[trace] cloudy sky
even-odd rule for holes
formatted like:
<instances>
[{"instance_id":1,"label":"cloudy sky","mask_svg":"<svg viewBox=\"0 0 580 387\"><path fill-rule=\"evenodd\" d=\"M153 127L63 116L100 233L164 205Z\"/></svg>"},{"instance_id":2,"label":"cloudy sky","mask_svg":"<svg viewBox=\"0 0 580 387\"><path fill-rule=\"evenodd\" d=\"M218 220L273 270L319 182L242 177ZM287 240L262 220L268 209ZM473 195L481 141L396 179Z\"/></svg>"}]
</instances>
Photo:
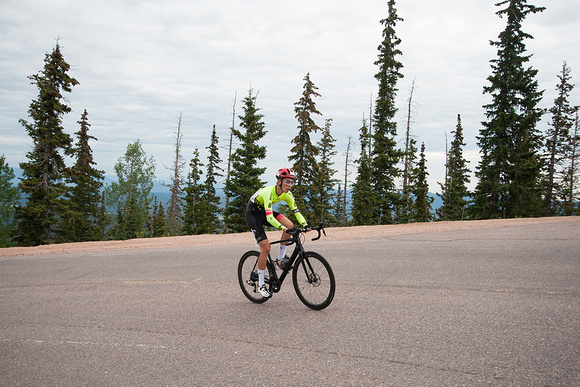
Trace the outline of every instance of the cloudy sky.
<instances>
[{"instance_id":1,"label":"cloudy sky","mask_svg":"<svg viewBox=\"0 0 580 387\"><path fill-rule=\"evenodd\" d=\"M115 179L113 167L130 142L140 139L146 153L157 160L157 180L169 180L178 118L182 113L183 159L189 160L196 145L205 157L212 127L215 123L225 161L234 97L237 93L236 115L242 114L241 101L253 88L268 132L264 140L269 152L262 165L268 168L264 179L271 183L276 169L287 165L291 139L298 133L293 104L299 99L307 72L323 97L314 100L324 116L317 119L321 127L327 117L333 119L332 134L337 141L336 177L343 179L344 153L350 136L355 152L359 152L358 133L363 117L368 118L370 102L376 98L375 64L382 31L380 20L387 16L386 0L347 1L343 0L296 0L289 2L258 0L168 0L164 1L124 0L0 0L0 151L13 169L26 158L31 142L18 119L28 119L27 110L38 92L27 77L43 69L45 54L51 52L57 40L74 77L80 82L67 97L73 112L65 118L65 129L70 135L78 130L77 122L86 108L92 133L99 141L91 144L98 167ZM482 106L491 100L481 92L491 71L489 61L496 57L496 49L489 45L505 27L505 20L496 16L495 0L417 0L397 2L398 15L405 20L397 26L405 78L399 83L397 124L402 147L410 86L414 80L412 135L426 146L431 192L437 192L444 177L445 134L450 140L457 121L457 114L461 114L466 143L464 151L473 171L478 161L477 135L485 115ZM529 3L548 8L541 14L529 15L522 28L536 39L527 41L528 52L534 55L530 64L539 70L538 81L545 93L541 107L551 108L563 60L571 67L572 83L580 79L580 7L577 0L536 0ZM574 90L569 102L580 105L580 86ZM548 115L539 123L542 130L547 129Z\"/></svg>"}]
</instances>

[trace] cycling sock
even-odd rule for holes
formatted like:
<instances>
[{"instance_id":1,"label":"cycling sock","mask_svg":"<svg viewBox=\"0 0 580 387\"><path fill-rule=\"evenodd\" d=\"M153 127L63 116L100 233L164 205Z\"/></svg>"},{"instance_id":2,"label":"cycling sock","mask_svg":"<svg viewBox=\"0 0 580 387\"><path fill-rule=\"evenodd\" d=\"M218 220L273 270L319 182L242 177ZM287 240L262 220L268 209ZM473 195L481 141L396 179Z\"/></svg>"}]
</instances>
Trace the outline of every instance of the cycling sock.
<instances>
[{"instance_id":1,"label":"cycling sock","mask_svg":"<svg viewBox=\"0 0 580 387\"><path fill-rule=\"evenodd\" d=\"M265 270L258 270L258 274L259 280L258 286L260 287L265 284Z\"/></svg>"},{"instance_id":2,"label":"cycling sock","mask_svg":"<svg viewBox=\"0 0 580 387\"><path fill-rule=\"evenodd\" d=\"M280 247L278 259L279 260L283 259L285 255L287 246L285 245L280 244Z\"/></svg>"}]
</instances>

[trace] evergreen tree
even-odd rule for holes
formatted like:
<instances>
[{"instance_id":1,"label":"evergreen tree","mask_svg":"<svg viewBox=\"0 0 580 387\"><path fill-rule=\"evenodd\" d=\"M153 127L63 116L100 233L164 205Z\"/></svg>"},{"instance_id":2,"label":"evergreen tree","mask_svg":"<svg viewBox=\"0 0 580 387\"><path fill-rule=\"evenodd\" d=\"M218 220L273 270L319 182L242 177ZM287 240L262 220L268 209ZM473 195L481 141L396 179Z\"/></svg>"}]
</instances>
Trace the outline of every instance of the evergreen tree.
<instances>
[{"instance_id":1,"label":"evergreen tree","mask_svg":"<svg viewBox=\"0 0 580 387\"><path fill-rule=\"evenodd\" d=\"M562 203L562 214L566 216L576 215L580 215L580 197L578 188L580 179L580 130L579 125L578 106L575 115L574 124L570 136L569 162L562 178L562 187L560 199Z\"/></svg>"},{"instance_id":2,"label":"evergreen tree","mask_svg":"<svg viewBox=\"0 0 580 387\"><path fill-rule=\"evenodd\" d=\"M401 203L400 194L396 192L395 180L401 173L398 165L403 155L402 151L398 149L396 140L397 128L395 117L397 110L395 106L398 80L404 76L399 72L403 65L395 58L403 53L397 48L401 41L395 34L395 27L398 21L403 21L397 15L394 0L388 0L388 17L380 21L384 25L383 36L383 41L379 47L378 59L375 63L379 68L379 72L375 76L379 83L379 88L375 108L374 119L373 148L371 153L372 165L372 178L374 213L375 222L379 224L393 223L393 214Z\"/></svg>"},{"instance_id":3,"label":"evergreen tree","mask_svg":"<svg viewBox=\"0 0 580 387\"><path fill-rule=\"evenodd\" d=\"M352 187L352 207L351 211L352 221L354 225L369 225L374 223L374 219L373 191L371 183L372 175L370 152L370 137L369 130L366 124L366 120L363 119L363 125L360 129L360 133L359 138L361 146L361 151L360 158L354 161L358 164L356 180Z\"/></svg>"},{"instance_id":4,"label":"evergreen tree","mask_svg":"<svg viewBox=\"0 0 580 387\"><path fill-rule=\"evenodd\" d=\"M324 127L322 130L322 137L316 146L320 150L320 155L318 175L314 177L313 184L313 189L310 191L316 193L316 197L313 197L310 203L313 213L317 217L309 218L314 227L320 222L327 224L336 223L332 211L333 206L332 199L334 195L333 191L335 185L339 181L333 177L338 171L332 168L334 164L332 158L336 155L335 146L336 140L332 137L330 129L332 123L332 119L327 119Z\"/></svg>"},{"instance_id":5,"label":"evergreen tree","mask_svg":"<svg viewBox=\"0 0 580 387\"><path fill-rule=\"evenodd\" d=\"M217 194L216 187L217 181L217 177L222 176L223 169L220 166L221 160L219 156L218 140L219 139L216 133L215 125L214 124L210 140L210 144L207 148L209 153L206 173L205 188L205 199L207 206L207 214L206 229L204 233L215 233L222 229L220 218L221 211L220 206L220 198Z\"/></svg>"},{"instance_id":6,"label":"evergreen tree","mask_svg":"<svg viewBox=\"0 0 580 387\"><path fill-rule=\"evenodd\" d=\"M133 143L128 144L125 155L119 158L114 167L118 180L106 187L105 191L108 206L117 209L117 220L111 232L114 239L121 240L145 236L146 231L146 221L148 217L148 204L151 200L150 195L154 184L155 172L155 161L152 155L149 159L141 146L141 141L137 140Z\"/></svg>"},{"instance_id":7,"label":"evergreen tree","mask_svg":"<svg viewBox=\"0 0 580 387\"><path fill-rule=\"evenodd\" d=\"M559 83L555 89L558 93L553 107L548 110L552 116L550 127L546 135L547 173L546 171L545 184L546 190L544 199L546 216L560 215L563 211L563 204L557 200L558 197L567 196L561 192L569 189L569 184L562 184L564 179L567 175L567 168L569 164L569 156L571 153L571 132L574 122L574 114L577 108L569 104L568 99L575 85L571 84L570 69L564 61L561 73L558 77Z\"/></svg>"},{"instance_id":8,"label":"evergreen tree","mask_svg":"<svg viewBox=\"0 0 580 387\"><path fill-rule=\"evenodd\" d=\"M71 242L100 240L102 236L99 225L100 219L101 190L103 185L104 171L96 169L89 140L98 140L93 136L89 135L88 113L85 109L79 122L81 128L76 134L79 140L71 152L76 161L73 168L69 169L68 181L72 184L67 195L68 200L66 210L63 215L60 234L63 241Z\"/></svg>"},{"instance_id":9,"label":"evergreen tree","mask_svg":"<svg viewBox=\"0 0 580 387\"><path fill-rule=\"evenodd\" d=\"M344 192L341 187L341 183L338 183L338 187L336 193L333 204L333 213L328 223L325 223L325 226L335 227L336 226L346 226L345 222L342 221L347 219L344 213Z\"/></svg>"},{"instance_id":10,"label":"evergreen tree","mask_svg":"<svg viewBox=\"0 0 580 387\"><path fill-rule=\"evenodd\" d=\"M487 118L477 138L482 156L476 172L479 179L474 195L474 202L470 209L475 219L540 216L542 212L542 197L541 174L542 170L541 145L541 136L536 126L543 113L537 106L544 91L538 91L538 83L535 79L538 71L530 67L524 67L530 59L530 55L526 55L525 39L533 37L521 30L521 23L528 14L540 12L545 9L526 4L526 0L505 0L495 5L499 6L506 5L504 9L497 12L500 17L507 16L506 28L499 36L499 41L491 41L492 45L498 47L498 58L491 61L492 75L487 78L491 85L484 87L484 94L491 94L492 102L484 106Z\"/></svg>"},{"instance_id":11,"label":"evergreen tree","mask_svg":"<svg viewBox=\"0 0 580 387\"><path fill-rule=\"evenodd\" d=\"M266 147L260 144L260 140L266 135L265 124L261 121L264 116L258 113L260 109L256 107L256 98L250 89L248 95L243 101L243 107L244 115L239 117L241 121L240 125L244 130L234 130L234 136L239 140L239 146L232 155L232 168L230 179L226 182L225 191L230 200L229 206L225 209L224 216L225 223L228 228L236 232L242 232L247 230L245 215L246 205L251 196L266 183L259 179L266 169L258 166L258 161L266 158Z\"/></svg>"},{"instance_id":12,"label":"evergreen tree","mask_svg":"<svg viewBox=\"0 0 580 387\"><path fill-rule=\"evenodd\" d=\"M292 168L296 172L297 176L296 182L293 191L296 197L296 202L302 213L306 219L317 219L321 215L316 212L316 205L318 188L315 184L315 180L319 173L320 168L317 161L317 157L319 154L319 149L312 141L311 134L318 132L321 128L314 122L313 115L323 115L317 110L314 98L322 96L317 91L318 89L310 79L310 75L308 72L304 78L303 91L299 101L294 104L295 108L295 116L298 121L298 134L292 141L293 146L288 160L293 163Z\"/></svg>"},{"instance_id":13,"label":"evergreen tree","mask_svg":"<svg viewBox=\"0 0 580 387\"><path fill-rule=\"evenodd\" d=\"M201 180L202 173L201 168L203 165L200 160L198 147L196 147L193 153L193 157L189 162L190 171L187 177L187 181L184 190L185 194L184 201L184 206L182 219L182 234L189 235L197 234L199 220L202 216L200 208L202 207L202 199L204 190L204 186Z\"/></svg>"},{"instance_id":14,"label":"evergreen tree","mask_svg":"<svg viewBox=\"0 0 580 387\"><path fill-rule=\"evenodd\" d=\"M155 238L164 236L168 234L167 221L166 222L165 210L162 203L157 200L157 196L153 198L154 202L151 210L149 213L148 218L146 223L147 237Z\"/></svg>"},{"instance_id":15,"label":"evergreen tree","mask_svg":"<svg viewBox=\"0 0 580 387\"><path fill-rule=\"evenodd\" d=\"M70 67L64 58L57 43L51 54L46 54L44 69L40 73L30 76L31 83L37 86L39 91L37 99L32 101L28 113L33 122L20 121L27 131L32 140L32 150L27 153L28 162L19 163L24 174L19 185L27 202L24 206L17 206L15 216L18 223L14 234L18 244L27 246L45 244L55 241L58 222L65 206L64 199L66 188L64 181L66 170L64 155L69 154L72 142L71 138L62 127L63 116L71 111L62 93L71 91L78 81L68 75Z\"/></svg>"},{"instance_id":16,"label":"evergreen tree","mask_svg":"<svg viewBox=\"0 0 580 387\"><path fill-rule=\"evenodd\" d=\"M20 192L17 186L14 186L12 182L15 177L13 169L7 163L4 154L0 158L0 247L8 247L14 244L11 234L14 227L14 221L15 207L18 203L20 198Z\"/></svg>"},{"instance_id":17,"label":"evergreen tree","mask_svg":"<svg viewBox=\"0 0 580 387\"><path fill-rule=\"evenodd\" d=\"M442 206L436 210L439 220L462 220L465 216L465 211L469 202L468 199L469 193L466 185L470 182L469 175L470 171L466 166L468 162L463 155L463 148L466 144L464 143L463 130L461 121L461 117L458 113L456 130L452 132L454 136L446 162L446 180L443 184L439 183L443 192L437 195L442 198Z\"/></svg>"},{"instance_id":18,"label":"evergreen tree","mask_svg":"<svg viewBox=\"0 0 580 387\"><path fill-rule=\"evenodd\" d=\"M413 177L414 185L413 183L412 193L415 199L412 214L413 214L412 219L417 222L428 222L432 220L432 206L433 198L428 195L429 191L429 187L427 179L428 174L426 165L425 150L425 144L422 142L419 162L413 173Z\"/></svg>"},{"instance_id":19,"label":"evergreen tree","mask_svg":"<svg viewBox=\"0 0 580 387\"><path fill-rule=\"evenodd\" d=\"M413 194L416 182L417 175L416 170L417 148L416 144L417 142L414 138L408 137L406 143L406 149L404 152L405 175L407 176L404 180L401 198L401 205L396 212L397 214L396 219L397 223L407 223L415 221L415 215L414 210L415 206Z\"/></svg>"}]
</instances>

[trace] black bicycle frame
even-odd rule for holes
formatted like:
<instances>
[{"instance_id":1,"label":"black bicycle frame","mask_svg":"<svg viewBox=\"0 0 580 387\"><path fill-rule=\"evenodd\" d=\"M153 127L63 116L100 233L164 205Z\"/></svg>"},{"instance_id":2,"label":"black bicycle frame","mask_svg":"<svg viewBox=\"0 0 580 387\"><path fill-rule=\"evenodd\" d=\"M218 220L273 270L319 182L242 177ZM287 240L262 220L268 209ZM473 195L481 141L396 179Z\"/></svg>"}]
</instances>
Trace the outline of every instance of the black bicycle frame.
<instances>
[{"instance_id":1,"label":"black bicycle frame","mask_svg":"<svg viewBox=\"0 0 580 387\"><path fill-rule=\"evenodd\" d=\"M279 277L275 269L275 263L272 259L270 254L268 254L267 261L267 266L269 274L269 279L264 282L269 284L272 291L278 293L284 280L292 268L299 256L303 256L305 251L300 238L300 234L296 234L291 238L279 240L270 243L270 245L288 242L287 247L295 243L296 246L288 262ZM302 259L301 262L304 267L306 273L312 273L313 269L309 261L305 263L306 260ZM318 236L312 239L313 241L319 239L321 235L321 230L326 236L321 222L318 228L312 229L318 231ZM311 282L311 277L307 279ZM308 264L308 269L307 271L306 264ZM254 269L255 270L257 263L257 261Z\"/></svg>"},{"instance_id":2,"label":"black bicycle frame","mask_svg":"<svg viewBox=\"0 0 580 387\"><path fill-rule=\"evenodd\" d=\"M278 282L277 286L275 286L275 292L279 291L279 289L299 255L303 254L304 250L302 243L291 238L292 239L287 239L275 241L271 243L271 245L286 242L292 242L287 245L297 244L288 262L279 277L278 275L277 275L274 268L275 264L270 255L268 255L268 261L271 266L273 270L270 274L270 282L271 280L272 274Z\"/></svg>"}]
</instances>

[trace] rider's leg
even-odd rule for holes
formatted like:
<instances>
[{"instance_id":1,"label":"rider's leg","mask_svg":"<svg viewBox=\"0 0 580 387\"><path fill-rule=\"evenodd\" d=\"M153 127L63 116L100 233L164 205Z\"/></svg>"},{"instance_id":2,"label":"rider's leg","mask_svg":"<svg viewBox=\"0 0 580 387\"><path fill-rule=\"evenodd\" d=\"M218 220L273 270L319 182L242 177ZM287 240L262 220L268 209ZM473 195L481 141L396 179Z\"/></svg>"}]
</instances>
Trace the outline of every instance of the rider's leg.
<instances>
[{"instance_id":1,"label":"rider's leg","mask_svg":"<svg viewBox=\"0 0 580 387\"><path fill-rule=\"evenodd\" d=\"M265 274L267 258L270 251L271 246L268 239L264 239L257 244L260 246L260 253L258 261L258 265L259 287L265 284Z\"/></svg>"},{"instance_id":2,"label":"rider's leg","mask_svg":"<svg viewBox=\"0 0 580 387\"><path fill-rule=\"evenodd\" d=\"M285 228L290 229L288 228L293 228L293 224L288 218L283 215L280 215L277 219ZM286 245L290 242L283 242L285 243L280 243L280 247L278 259L279 261L284 258L286 251ZM283 231L281 237L281 239L288 239L291 237L287 232Z\"/></svg>"}]
</instances>

